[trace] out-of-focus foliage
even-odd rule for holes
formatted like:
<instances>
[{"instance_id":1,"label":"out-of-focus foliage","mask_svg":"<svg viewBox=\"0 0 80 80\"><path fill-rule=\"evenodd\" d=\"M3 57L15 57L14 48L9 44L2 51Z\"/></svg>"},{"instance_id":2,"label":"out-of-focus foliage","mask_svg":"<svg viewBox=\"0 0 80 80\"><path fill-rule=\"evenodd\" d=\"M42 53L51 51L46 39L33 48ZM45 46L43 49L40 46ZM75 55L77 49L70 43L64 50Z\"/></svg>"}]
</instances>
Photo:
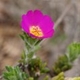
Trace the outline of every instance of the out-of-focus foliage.
<instances>
[{"instance_id":1,"label":"out-of-focus foliage","mask_svg":"<svg viewBox=\"0 0 80 80\"><path fill-rule=\"evenodd\" d=\"M68 48L68 55L67 53L68 59L71 63L72 62L77 58L80 56L80 43L75 43L71 44Z\"/></svg>"},{"instance_id":2,"label":"out-of-focus foliage","mask_svg":"<svg viewBox=\"0 0 80 80\"><path fill-rule=\"evenodd\" d=\"M48 75L42 80L49 80L49 76Z\"/></svg>"},{"instance_id":3,"label":"out-of-focus foliage","mask_svg":"<svg viewBox=\"0 0 80 80\"><path fill-rule=\"evenodd\" d=\"M80 77L76 77L71 80L80 80Z\"/></svg>"},{"instance_id":4,"label":"out-of-focus foliage","mask_svg":"<svg viewBox=\"0 0 80 80\"><path fill-rule=\"evenodd\" d=\"M3 75L4 79L5 80L32 80L34 79L29 79L29 77L27 73L21 71L21 70L18 66L16 67L8 67L7 65L6 69L6 73L5 71Z\"/></svg>"},{"instance_id":5,"label":"out-of-focus foliage","mask_svg":"<svg viewBox=\"0 0 80 80\"><path fill-rule=\"evenodd\" d=\"M37 76L38 75L39 76L44 73L47 73L49 70L46 65L46 63L43 63L40 58L35 58L29 61L28 69L30 70L30 74L33 76Z\"/></svg>"},{"instance_id":6,"label":"out-of-focus foliage","mask_svg":"<svg viewBox=\"0 0 80 80\"><path fill-rule=\"evenodd\" d=\"M64 74L62 71L60 74L50 80L64 80L65 79Z\"/></svg>"},{"instance_id":7,"label":"out-of-focus foliage","mask_svg":"<svg viewBox=\"0 0 80 80\"><path fill-rule=\"evenodd\" d=\"M76 77L74 78L65 78L65 80L80 80L80 77Z\"/></svg>"},{"instance_id":8,"label":"out-of-focus foliage","mask_svg":"<svg viewBox=\"0 0 80 80\"><path fill-rule=\"evenodd\" d=\"M72 67L68 60L67 56L66 55L62 55L64 56L59 57L54 66L53 65L53 70L55 74L59 74L60 72L65 71L71 68Z\"/></svg>"},{"instance_id":9,"label":"out-of-focus foliage","mask_svg":"<svg viewBox=\"0 0 80 80\"><path fill-rule=\"evenodd\" d=\"M8 66L7 65L6 70L3 75L4 80L37 80L37 79L41 74L46 73L50 70L46 67L46 63L43 63L40 58L35 58L31 60L30 60L28 64L27 65L26 69L28 70L28 75L25 70L24 72L20 67L17 67L19 66L13 67ZM24 67L25 69L25 65L23 65ZM31 78L31 76L32 76L32 77Z\"/></svg>"},{"instance_id":10,"label":"out-of-focus foliage","mask_svg":"<svg viewBox=\"0 0 80 80\"><path fill-rule=\"evenodd\" d=\"M57 75L57 76L52 78L51 80L80 80L80 77L70 78L65 78L64 73L62 71L61 73Z\"/></svg>"},{"instance_id":11,"label":"out-of-focus foliage","mask_svg":"<svg viewBox=\"0 0 80 80\"><path fill-rule=\"evenodd\" d=\"M18 65L15 67L6 67L6 70L3 75L4 80L38 80L38 79L43 73L45 74L49 72L50 71L47 67L46 63L43 63L41 59L38 57L33 58L33 56L31 52L29 53L28 54L29 54L28 56L26 52L25 50L23 54L22 54L20 62L21 66L18 66ZM59 57L57 61L53 67L53 73L57 75L55 78L55 76L51 79L54 80L65 80L65 78L63 72L64 71L65 71L71 68L72 66L73 61L77 58L79 57L80 53L80 43L74 43L70 44L67 50L67 53L62 56ZM49 77L46 76L43 80L49 80ZM72 80L78 80L80 79L78 76L77 78L73 78ZM26 46L30 46L27 48L31 50L32 48L32 47L26 43L28 45ZM23 36L21 36L22 38L23 38ZM37 46L36 42L34 45L36 44ZM35 52L37 51L32 51ZM27 36L26 38L27 39ZM23 39L24 40L25 38Z\"/></svg>"},{"instance_id":12,"label":"out-of-focus foliage","mask_svg":"<svg viewBox=\"0 0 80 80\"><path fill-rule=\"evenodd\" d=\"M80 43L74 43L70 45L69 45L67 53L62 56L60 56L53 67L53 70L55 74L59 74L60 72L65 71L71 68L72 66L72 64L75 59L79 57L80 53Z\"/></svg>"}]
</instances>

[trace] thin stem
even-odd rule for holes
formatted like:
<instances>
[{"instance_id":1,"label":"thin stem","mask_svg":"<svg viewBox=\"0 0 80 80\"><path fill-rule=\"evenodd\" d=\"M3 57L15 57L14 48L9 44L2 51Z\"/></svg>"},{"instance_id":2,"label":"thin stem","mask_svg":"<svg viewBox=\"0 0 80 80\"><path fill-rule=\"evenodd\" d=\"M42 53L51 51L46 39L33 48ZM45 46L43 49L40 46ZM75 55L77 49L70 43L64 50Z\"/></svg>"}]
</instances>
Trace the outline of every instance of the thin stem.
<instances>
[{"instance_id":1,"label":"thin stem","mask_svg":"<svg viewBox=\"0 0 80 80\"><path fill-rule=\"evenodd\" d=\"M38 41L38 39L34 42L33 46L35 46L35 45Z\"/></svg>"},{"instance_id":2,"label":"thin stem","mask_svg":"<svg viewBox=\"0 0 80 80\"><path fill-rule=\"evenodd\" d=\"M25 39L25 41L28 45L29 47L33 48L31 44Z\"/></svg>"}]
</instances>

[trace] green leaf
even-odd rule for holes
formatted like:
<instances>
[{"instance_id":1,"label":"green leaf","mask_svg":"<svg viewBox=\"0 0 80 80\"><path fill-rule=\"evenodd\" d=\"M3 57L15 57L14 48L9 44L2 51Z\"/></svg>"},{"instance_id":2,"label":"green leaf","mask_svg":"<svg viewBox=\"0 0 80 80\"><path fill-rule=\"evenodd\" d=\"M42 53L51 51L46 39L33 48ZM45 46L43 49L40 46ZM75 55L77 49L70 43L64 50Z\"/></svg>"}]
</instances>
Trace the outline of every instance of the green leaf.
<instances>
[{"instance_id":1,"label":"green leaf","mask_svg":"<svg viewBox=\"0 0 80 80\"><path fill-rule=\"evenodd\" d=\"M34 77L37 77L35 76L37 73L41 74L49 72L49 70L50 69L46 68L46 64L42 62L42 60L41 59L37 57L38 58L34 58L30 60L28 64L29 64L28 67L29 67L30 75Z\"/></svg>"},{"instance_id":2,"label":"green leaf","mask_svg":"<svg viewBox=\"0 0 80 80\"><path fill-rule=\"evenodd\" d=\"M64 73L62 71L61 73L57 75L57 76L52 78L51 80L65 80Z\"/></svg>"},{"instance_id":3,"label":"green leaf","mask_svg":"<svg viewBox=\"0 0 80 80\"><path fill-rule=\"evenodd\" d=\"M50 80L49 77L50 76L46 76L43 80Z\"/></svg>"},{"instance_id":4,"label":"green leaf","mask_svg":"<svg viewBox=\"0 0 80 80\"><path fill-rule=\"evenodd\" d=\"M7 66L6 69L6 70L3 74L3 76L4 80L27 80L29 78L27 74L26 73L21 71L21 70L18 66L14 67Z\"/></svg>"},{"instance_id":5,"label":"green leaf","mask_svg":"<svg viewBox=\"0 0 80 80\"><path fill-rule=\"evenodd\" d=\"M64 56L60 56L53 66L53 70L55 74L59 74L60 72L65 71L71 68L72 67L71 64L70 64L68 59L66 55L62 55Z\"/></svg>"},{"instance_id":6,"label":"green leaf","mask_svg":"<svg viewBox=\"0 0 80 80\"><path fill-rule=\"evenodd\" d=\"M59 74L60 72L68 70L72 67L73 61L79 57L80 55L80 43L73 43L71 44L70 44L67 50L68 50L67 54L65 54L59 57L58 59L53 66L53 70L55 74Z\"/></svg>"},{"instance_id":7,"label":"green leaf","mask_svg":"<svg viewBox=\"0 0 80 80\"><path fill-rule=\"evenodd\" d=\"M80 43L71 43L73 44L69 45L68 50L68 57L70 61L71 62L72 62L77 58L80 56Z\"/></svg>"}]
</instances>

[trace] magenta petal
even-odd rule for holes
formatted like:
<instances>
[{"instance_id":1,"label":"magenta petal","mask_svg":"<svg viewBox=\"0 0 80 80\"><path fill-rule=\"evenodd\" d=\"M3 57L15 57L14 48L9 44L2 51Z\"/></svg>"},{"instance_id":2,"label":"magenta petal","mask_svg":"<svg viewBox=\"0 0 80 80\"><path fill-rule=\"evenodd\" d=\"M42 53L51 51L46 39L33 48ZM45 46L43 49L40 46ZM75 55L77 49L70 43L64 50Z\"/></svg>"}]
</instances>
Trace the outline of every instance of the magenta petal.
<instances>
[{"instance_id":1,"label":"magenta petal","mask_svg":"<svg viewBox=\"0 0 80 80\"><path fill-rule=\"evenodd\" d=\"M28 27L24 24L24 22L21 23L22 30L26 32L27 34L29 31ZM26 26L26 27L25 28L25 26Z\"/></svg>"},{"instance_id":2,"label":"magenta petal","mask_svg":"<svg viewBox=\"0 0 80 80\"><path fill-rule=\"evenodd\" d=\"M29 10L26 15L30 17L33 16L33 11L31 10Z\"/></svg>"},{"instance_id":3,"label":"magenta petal","mask_svg":"<svg viewBox=\"0 0 80 80\"><path fill-rule=\"evenodd\" d=\"M44 35L43 39L44 38L52 37L54 34L54 30L52 28L52 30L45 34Z\"/></svg>"},{"instance_id":4,"label":"magenta petal","mask_svg":"<svg viewBox=\"0 0 80 80\"><path fill-rule=\"evenodd\" d=\"M43 15L41 12L42 11L36 10L34 12L31 10L29 11L28 12L26 16L28 17L29 22L31 25L32 27L33 25L37 26L40 21L41 19L42 21Z\"/></svg>"},{"instance_id":5,"label":"magenta petal","mask_svg":"<svg viewBox=\"0 0 80 80\"><path fill-rule=\"evenodd\" d=\"M27 16L26 15L22 15L22 23L23 21L25 25L28 26L29 29L30 23Z\"/></svg>"},{"instance_id":6,"label":"magenta petal","mask_svg":"<svg viewBox=\"0 0 80 80\"><path fill-rule=\"evenodd\" d=\"M34 25L36 25L36 27L41 20L42 20L43 16L44 15L40 12L42 11L36 10L34 12Z\"/></svg>"},{"instance_id":7,"label":"magenta petal","mask_svg":"<svg viewBox=\"0 0 80 80\"><path fill-rule=\"evenodd\" d=\"M34 14L32 10L31 10L27 12L26 17L28 18L26 18L32 27L34 20Z\"/></svg>"},{"instance_id":8,"label":"magenta petal","mask_svg":"<svg viewBox=\"0 0 80 80\"><path fill-rule=\"evenodd\" d=\"M29 27L30 25L27 19L26 20L26 15L23 15L22 18L21 25L22 29L26 32L29 32Z\"/></svg>"},{"instance_id":9,"label":"magenta petal","mask_svg":"<svg viewBox=\"0 0 80 80\"><path fill-rule=\"evenodd\" d=\"M40 23L39 24L40 29L41 28L44 33L46 33L53 29L54 24L52 20L49 16L45 15L43 18L43 21L42 19Z\"/></svg>"}]
</instances>

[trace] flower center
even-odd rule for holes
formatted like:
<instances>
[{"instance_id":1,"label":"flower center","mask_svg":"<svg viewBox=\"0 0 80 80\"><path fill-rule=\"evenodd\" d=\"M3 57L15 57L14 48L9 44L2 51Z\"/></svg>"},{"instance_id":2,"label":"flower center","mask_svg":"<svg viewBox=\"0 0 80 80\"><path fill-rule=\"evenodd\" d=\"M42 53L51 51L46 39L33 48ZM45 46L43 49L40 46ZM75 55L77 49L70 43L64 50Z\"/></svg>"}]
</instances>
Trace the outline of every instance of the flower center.
<instances>
[{"instance_id":1,"label":"flower center","mask_svg":"<svg viewBox=\"0 0 80 80\"><path fill-rule=\"evenodd\" d=\"M34 35L34 36L41 37L43 36L43 33L41 29L37 26L31 26L30 29L30 33Z\"/></svg>"}]
</instances>

